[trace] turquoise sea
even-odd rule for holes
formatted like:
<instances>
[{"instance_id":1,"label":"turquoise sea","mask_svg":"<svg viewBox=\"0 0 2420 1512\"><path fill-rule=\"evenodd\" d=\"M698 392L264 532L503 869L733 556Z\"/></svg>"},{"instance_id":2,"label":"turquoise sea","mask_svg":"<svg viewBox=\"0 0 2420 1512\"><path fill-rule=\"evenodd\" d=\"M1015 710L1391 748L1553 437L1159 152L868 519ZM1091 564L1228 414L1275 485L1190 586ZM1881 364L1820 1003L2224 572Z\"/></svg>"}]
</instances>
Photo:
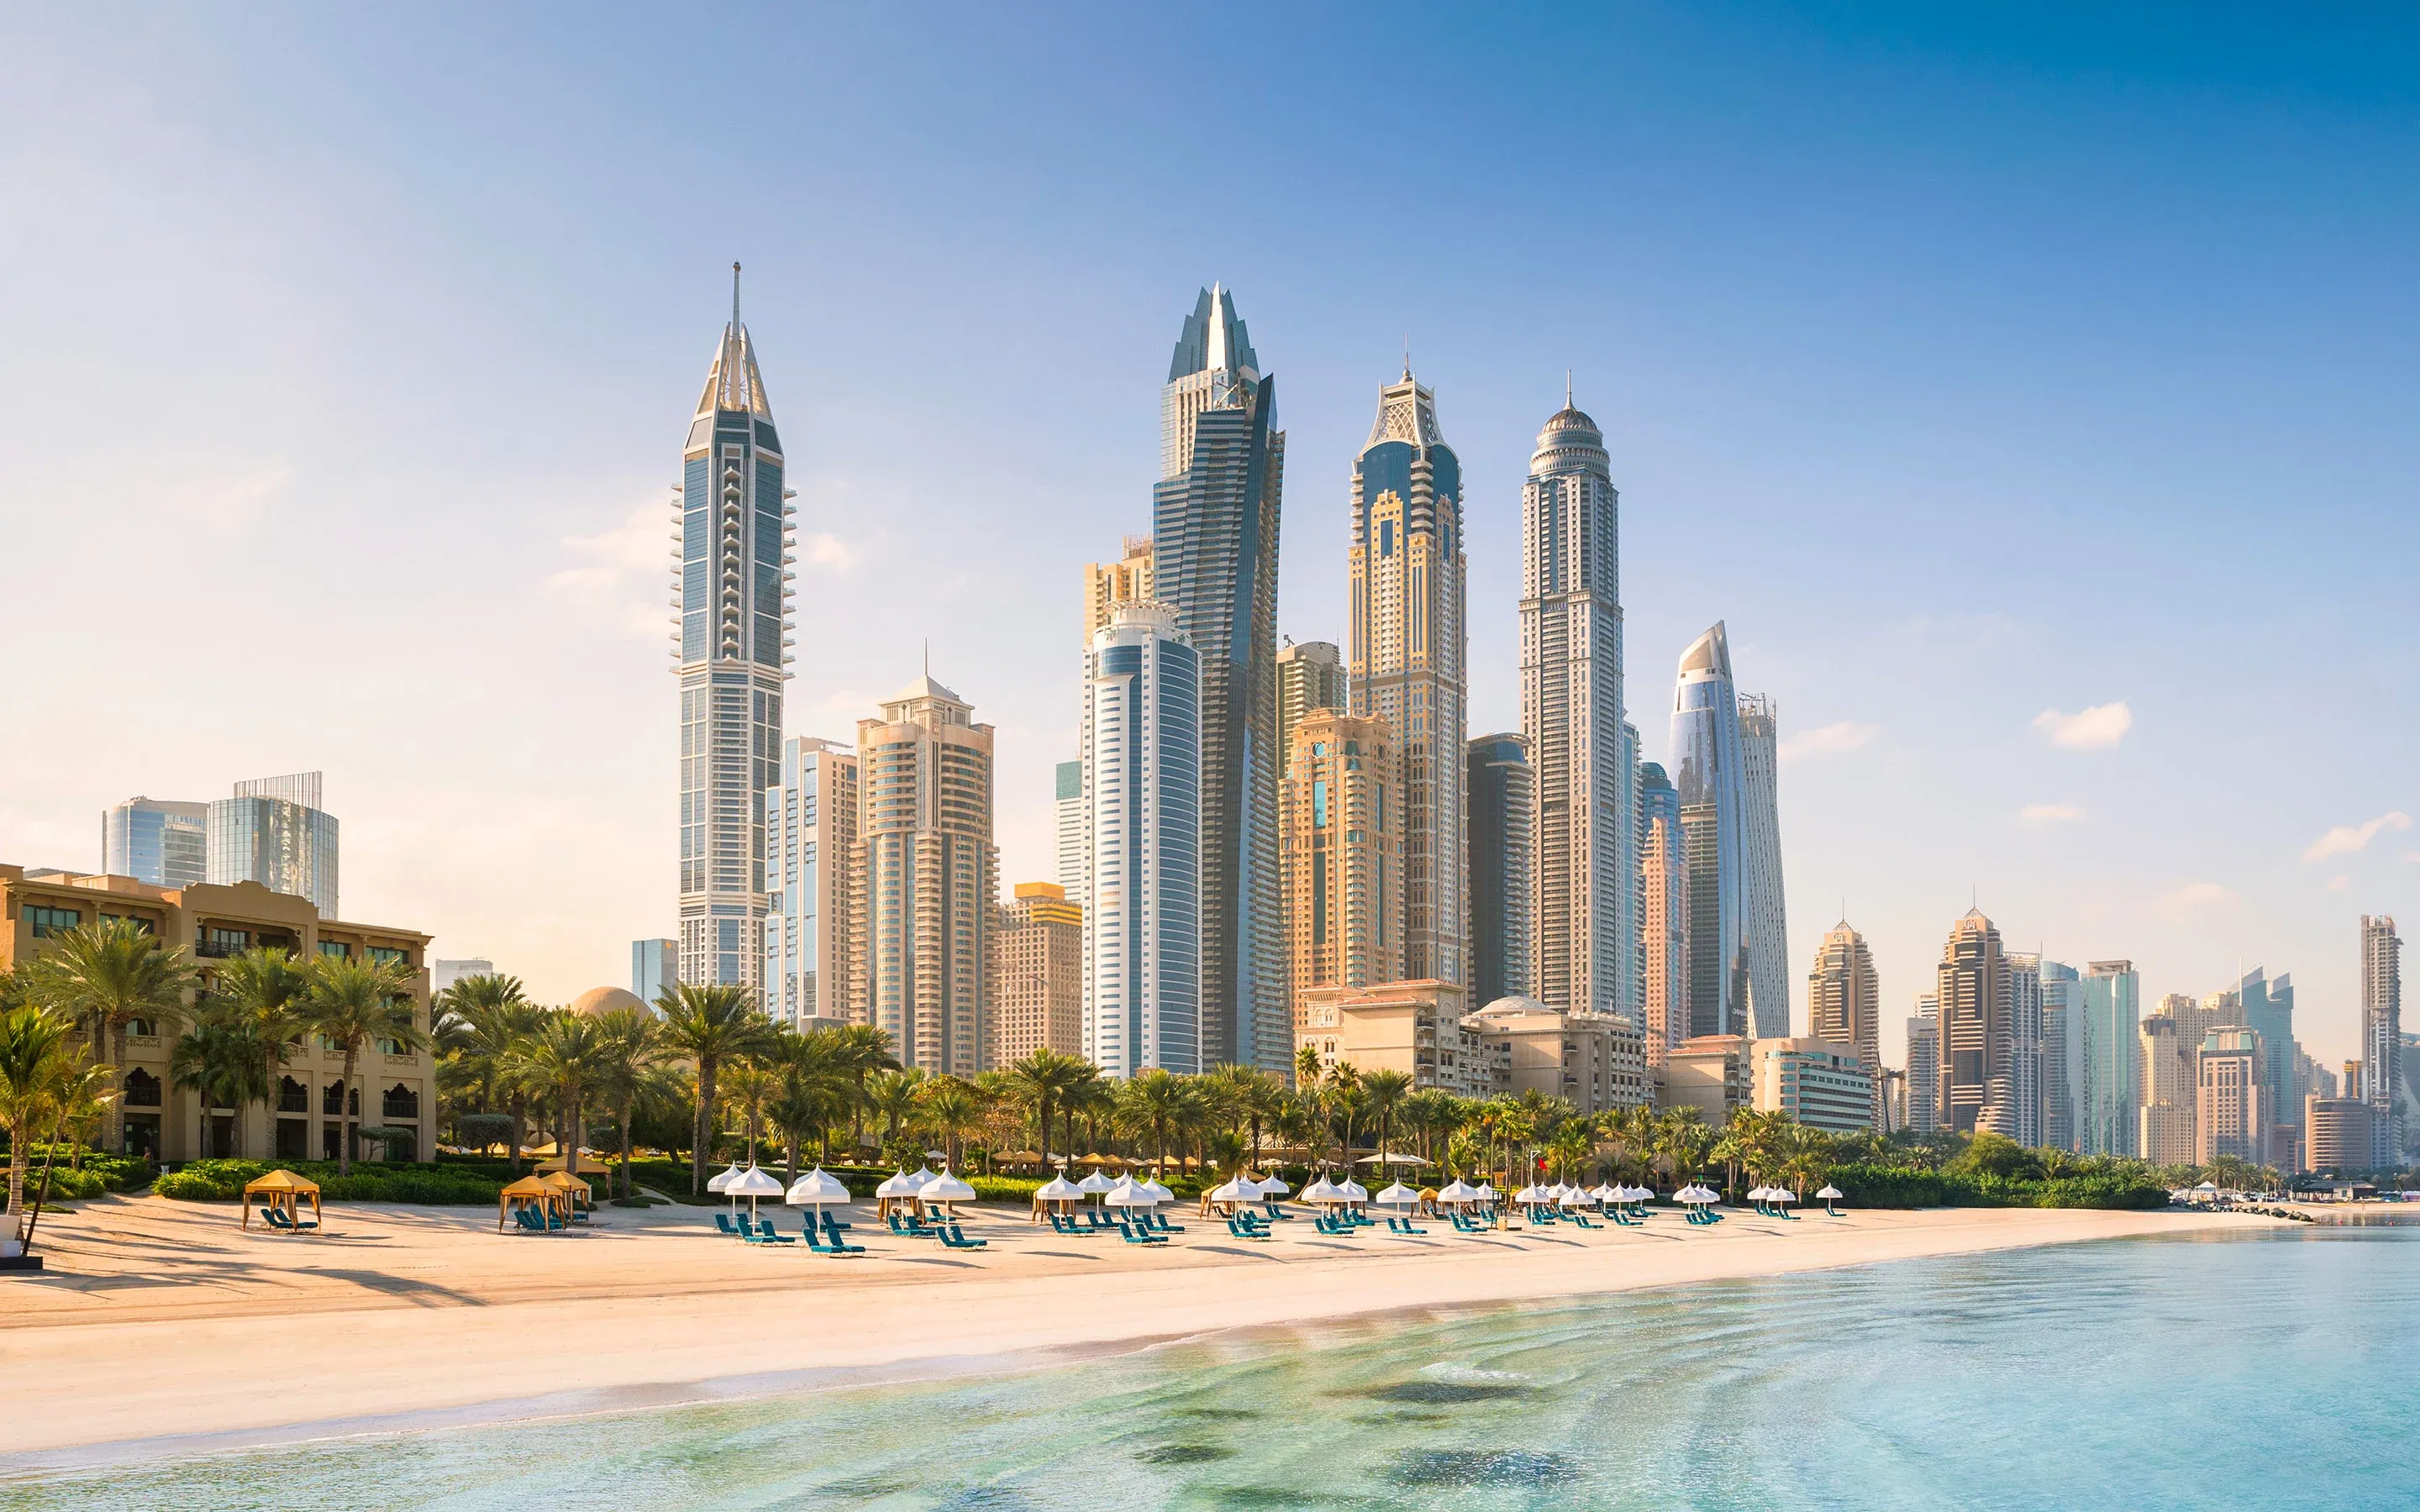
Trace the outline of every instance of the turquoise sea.
<instances>
[{"instance_id":1,"label":"turquoise sea","mask_svg":"<svg viewBox=\"0 0 2420 1512\"><path fill-rule=\"evenodd\" d=\"M2079 1244L1529 1306L1243 1333L1045 1368L544 1422L502 1424L123 1466L0 1486L0 1508L406 1508L515 1512L535 1507L684 1509L1630 1508L2420 1508L2420 1227L2315 1227ZM735 1355L761 1353L740 1330Z\"/></svg>"}]
</instances>

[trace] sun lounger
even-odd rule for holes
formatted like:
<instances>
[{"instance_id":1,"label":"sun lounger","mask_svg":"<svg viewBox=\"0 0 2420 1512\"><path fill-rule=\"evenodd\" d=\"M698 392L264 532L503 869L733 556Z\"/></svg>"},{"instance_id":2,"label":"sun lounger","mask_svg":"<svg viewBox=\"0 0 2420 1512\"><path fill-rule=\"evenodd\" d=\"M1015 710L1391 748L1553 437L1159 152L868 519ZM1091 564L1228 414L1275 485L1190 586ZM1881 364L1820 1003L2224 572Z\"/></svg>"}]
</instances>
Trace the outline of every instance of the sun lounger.
<instances>
[{"instance_id":1,"label":"sun lounger","mask_svg":"<svg viewBox=\"0 0 2420 1512\"><path fill-rule=\"evenodd\" d=\"M783 1235L779 1233L770 1218L763 1218L758 1221L758 1241L762 1242L770 1242L787 1244L797 1242L793 1236Z\"/></svg>"},{"instance_id":2,"label":"sun lounger","mask_svg":"<svg viewBox=\"0 0 2420 1512\"><path fill-rule=\"evenodd\" d=\"M937 1226L938 1236L945 1246L954 1249L980 1249L987 1246L988 1240L966 1238L955 1220L952 1220L944 1226Z\"/></svg>"},{"instance_id":3,"label":"sun lounger","mask_svg":"<svg viewBox=\"0 0 2420 1512\"><path fill-rule=\"evenodd\" d=\"M1270 1220L1282 1221L1291 1221L1296 1215L1281 1211L1274 1199L1264 1201L1263 1206L1266 1215Z\"/></svg>"},{"instance_id":4,"label":"sun lounger","mask_svg":"<svg viewBox=\"0 0 2420 1512\"><path fill-rule=\"evenodd\" d=\"M735 1227L729 1215L722 1212L717 1212L713 1216L718 1232L727 1237L740 1236L741 1230ZM531 1211L523 1208L524 1212Z\"/></svg>"},{"instance_id":5,"label":"sun lounger","mask_svg":"<svg viewBox=\"0 0 2420 1512\"><path fill-rule=\"evenodd\" d=\"M1424 1234L1426 1230L1416 1226L1407 1218L1390 1216L1386 1219L1387 1227L1392 1232L1403 1235L1418 1235Z\"/></svg>"},{"instance_id":6,"label":"sun lounger","mask_svg":"<svg viewBox=\"0 0 2420 1512\"><path fill-rule=\"evenodd\" d=\"M1164 1244L1170 1242L1165 1237L1150 1231L1147 1227L1138 1222L1131 1223L1122 1222L1117 1226L1127 1243Z\"/></svg>"},{"instance_id":7,"label":"sun lounger","mask_svg":"<svg viewBox=\"0 0 2420 1512\"><path fill-rule=\"evenodd\" d=\"M1164 1234L1181 1233L1186 1231L1184 1226L1171 1225L1165 1215L1155 1212L1141 1214L1143 1220L1153 1231Z\"/></svg>"},{"instance_id":8,"label":"sun lounger","mask_svg":"<svg viewBox=\"0 0 2420 1512\"><path fill-rule=\"evenodd\" d=\"M1227 1218L1227 1226L1233 1236L1239 1239L1258 1241L1268 1241L1272 1236L1266 1228L1249 1224L1240 1215Z\"/></svg>"},{"instance_id":9,"label":"sun lounger","mask_svg":"<svg viewBox=\"0 0 2420 1512\"><path fill-rule=\"evenodd\" d=\"M842 1236L841 1226L836 1224L829 1212L820 1215L820 1221L829 1253L842 1256L866 1253L864 1245L846 1242ZM811 1231L816 1223L812 1217L809 1221Z\"/></svg>"}]
</instances>

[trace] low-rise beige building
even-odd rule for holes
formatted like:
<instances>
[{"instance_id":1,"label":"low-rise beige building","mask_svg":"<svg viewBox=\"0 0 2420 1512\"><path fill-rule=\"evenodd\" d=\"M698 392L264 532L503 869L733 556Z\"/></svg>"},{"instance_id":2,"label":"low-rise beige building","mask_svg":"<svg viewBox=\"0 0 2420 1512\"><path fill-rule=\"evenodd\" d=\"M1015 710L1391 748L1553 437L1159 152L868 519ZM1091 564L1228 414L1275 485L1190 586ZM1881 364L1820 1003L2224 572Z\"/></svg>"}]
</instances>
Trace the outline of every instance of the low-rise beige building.
<instances>
[{"instance_id":1,"label":"low-rise beige building","mask_svg":"<svg viewBox=\"0 0 2420 1512\"><path fill-rule=\"evenodd\" d=\"M1644 1032L1634 1020L1617 1014L1559 1011L1539 999L1514 996L1498 999L1464 1020L1466 1028L1483 1043L1492 1062L1496 1088L1514 1097L1531 1091L1569 1101L1583 1115L1646 1104L1652 1101Z\"/></svg>"},{"instance_id":2,"label":"low-rise beige building","mask_svg":"<svg viewBox=\"0 0 2420 1512\"><path fill-rule=\"evenodd\" d=\"M1753 1072L1748 1040L1739 1035L1708 1035L1687 1038L1667 1053L1657 1102L1663 1107L1698 1106L1708 1127L1723 1127L1734 1112L1753 1104Z\"/></svg>"},{"instance_id":3,"label":"low-rise beige building","mask_svg":"<svg viewBox=\"0 0 2420 1512\"><path fill-rule=\"evenodd\" d=\"M1494 1089L1487 1047L1469 1032L1462 986L1435 980L1416 980L1357 987L1332 983L1302 992L1295 1046L1316 1048L1324 1068L1346 1063L1360 1071L1397 1070L1411 1074L1416 1088L1439 1089L1466 1096L1482 1096Z\"/></svg>"},{"instance_id":4,"label":"low-rise beige building","mask_svg":"<svg viewBox=\"0 0 2420 1512\"><path fill-rule=\"evenodd\" d=\"M336 1159L348 1126L396 1130L393 1136L366 1143L391 1160L434 1160L437 1084L432 1057L394 1041L364 1048L353 1085L343 1082L343 1055L313 1038L287 1044L268 1103L239 1109L204 1109L199 1094L177 1087L169 1067L180 1025L137 1022L127 1036L122 1085L123 1150L170 1162L236 1154L287 1160ZM48 939L81 926L117 918L132 919L169 948L182 949L199 969L207 992L218 963L255 948L281 949L300 959L336 955L401 962L411 972L415 1025L428 1030L427 934L397 928L322 919L309 902L248 882L161 888L127 877L36 871L0 864L0 971L40 955Z\"/></svg>"},{"instance_id":5,"label":"low-rise beige building","mask_svg":"<svg viewBox=\"0 0 2420 1512\"><path fill-rule=\"evenodd\" d=\"M1753 1105L1761 1112L1777 1112L1799 1123L1835 1133L1859 1132L1874 1127L1877 1100L1874 1073L1857 1046L1819 1038L1800 1037L1754 1041L1750 1046Z\"/></svg>"}]
</instances>

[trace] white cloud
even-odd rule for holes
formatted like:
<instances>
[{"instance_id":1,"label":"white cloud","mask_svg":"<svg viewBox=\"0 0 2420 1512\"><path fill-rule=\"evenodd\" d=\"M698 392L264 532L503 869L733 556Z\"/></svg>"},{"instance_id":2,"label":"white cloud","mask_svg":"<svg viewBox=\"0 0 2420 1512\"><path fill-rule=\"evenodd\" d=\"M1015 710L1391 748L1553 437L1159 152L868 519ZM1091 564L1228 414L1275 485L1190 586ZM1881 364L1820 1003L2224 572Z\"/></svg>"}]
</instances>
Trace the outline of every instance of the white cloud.
<instances>
[{"instance_id":1,"label":"white cloud","mask_svg":"<svg viewBox=\"0 0 2420 1512\"><path fill-rule=\"evenodd\" d=\"M2033 720L2034 728L2047 732L2054 745L2070 749L2100 749L2118 746L2132 727L2133 719L2126 700L2092 706L2071 715L2056 709L2046 709Z\"/></svg>"},{"instance_id":2,"label":"white cloud","mask_svg":"<svg viewBox=\"0 0 2420 1512\"><path fill-rule=\"evenodd\" d=\"M2217 883L2200 882L2186 886L2164 896L2162 900L2163 908L2172 919L2181 923L2205 911L2233 902L2236 894Z\"/></svg>"},{"instance_id":3,"label":"white cloud","mask_svg":"<svg viewBox=\"0 0 2420 1512\"><path fill-rule=\"evenodd\" d=\"M1808 756L1837 754L1861 749L1870 744L1881 733L1880 727L1844 720L1816 728L1783 739L1779 744L1778 754L1783 761L1792 761Z\"/></svg>"},{"instance_id":4,"label":"white cloud","mask_svg":"<svg viewBox=\"0 0 2420 1512\"><path fill-rule=\"evenodd\" d=\"M2357 826L2342 825L2334 826L2311 844L2304 854L2304 861L2313 863L2332 856L2362 852L2381 832L2402 831L2411 827L2412 820L2406 813L2397 810L2384 813Z\"/></svg>"},{"instance_id":5,"label":"white cloud","mask_svg":"<svg viewBox=\"0 0 2420 1512\"><path fill-rule=\"evenodd\" d=\"M2334 892L2343 892L2349 889L2350 883L2349 875L2339 874L2331 878L2326 885L2327 890Z\"/></svg>"},{"instance_id":6,"label":"white cloud","mask_svg":"<svg viewBox=\"0 0 2420 1512\"><path fill-rule=\"evenodd\" d=\"M862 549L828 533L817 533L800 537L799 544L799 560L805 565L844 573L853 570L862 559Z\"/></svg>"},{"instance_id":7,"label":"white cloud","mask_svg":"<svg viewBox=\"0 0 2420 1512\"><path fill-rule=\"evenodd\" d=\"M2024 806L2019 812L2020 821L2029 825L2043 826L2072 822L2085 817L2085 810L2076 805L2061 803L2043 803Z\"/></svg>"}]
</instances>

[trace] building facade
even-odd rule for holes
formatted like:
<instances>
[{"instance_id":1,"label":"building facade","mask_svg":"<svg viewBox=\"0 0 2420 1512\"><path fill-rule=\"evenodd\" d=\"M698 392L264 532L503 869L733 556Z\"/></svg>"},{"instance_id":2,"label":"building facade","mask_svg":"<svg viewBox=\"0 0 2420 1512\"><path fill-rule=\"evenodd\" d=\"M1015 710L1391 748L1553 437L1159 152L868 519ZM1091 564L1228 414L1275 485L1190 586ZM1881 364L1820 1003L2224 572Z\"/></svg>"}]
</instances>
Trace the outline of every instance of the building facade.
<instances>
[{"instance_id":1,"label":"building facade","mask_svg":"<svg viewBox=\"0 0 2420 1512\"><path fill-rule=\"evenodd\" d=\"M1880 1128L1881 1081L1876 1069L1849 1043L1822 1037L1759 1039L1750 1043L1754 1105L1759 1111L1778 1113L1801 1124L1833 1133L1852 1133Z\"/></svg>"},{"instance_id":2,"label":"building facade","mask_svg":"<svg viewBox=\"0 0 2420 1512\"><path fill-rule=\"evenodd\" d=\"M1085 883L1087 841L1087 817L1083 782L1084 767L1081 759L1054 764L1054 825L1056 882L1079 907Z\"/></svg>"},{"instance_id":3,"label":"building facade","mask_svg":"<svg viewBox=\"0 0 2420 1512\"><path fill-rule=\"evenodd\" d=\"M2363 1094L2372 1106L2375 1145L2370 1165L2377 1169L2398 1165L2404 1144L2405 1102L2400 1014L2399 937L2392 916L2362 916L2360 923L2363 1072Z\"/></svg>"},{"instance_id":4,"label":"building facade","mask_svg":"<svg viewBox=\"0 0 2420 1512\"><path fill-rule=\"evenodd\" d=\"M1688 928L1691 889L1677 792L1659 764L1642 763L1637 784L1640 870L1641 1021L1651 1065L1661 1067L1666 1050L1687 1037L1689 1023L1687 997L1690 964Z\"/></svg>"},{"instance_id":5,"label":"building facade","mask_svg":"<svg viewBox=\"0 0 2420 1512\"><path fill-rule=\"evenodd\" d=\"M1181 332L1163 391L1161 481L1154 488L1154 593L1177 610L1177 625L1201 656L1202 1063L1240 1063L1290 1076L1292 1045L1280 891L1275 618L1285 437L1274 424L1275 378L1264 373L1227 290L1204 289Z\"/></svg>"},{"instance_id":6,"label":"building facade","mask_svg":"<svg viewBox=\"0 0 2420 1512\"><path fill-rule=\"evenodd\" d=\"M351 1083L345 1081L343 1053L308 1035L283 1051L266 1100L237 1107L208 1105L200 1091L178 1086L172 1066L178 1026L138 1020L130 1025L115 1117L118 1151L170 1162L239 1155L277 1160L335 1159L349 1141L355 1158L427 1162L434 1160L438 1093L434 1057L396 1041L364 1047ZM281 949L301 961L339 955L397 964L408 969L415 1026L430 1029L427 933L321 918L306 898L273 891L253 881L162 888L131 878L0 867L0 973L40 955L51 939L79 927L117 919L133 919L166 949L180 949L199 970L203 993L212 990L220 963L256 948Z\"/></svg>"},{"instance_id":7,"label":"building facade","mask_svg":"<svg viewBox=\"0 0 2420 1512\"><path fill-rule=\"evenodd\" d=\"M2043 958L2039 964L2041 1026L2040 1080L2042 1143L2049 1148L2072 1151L2078 1149L2074 1112L2073 1088L2081 1038L2082 976L2074 967Z\"/></svg>"},{"instance_id":8,"label":"building facade","mask_svg":"<svg viewBox=\"0 0 2420 1512\"><path fill-rule=\"evenodd\" d=\"M178 888L207 881L208 803L153 800L139 795L104 810L101 874L131 877L155 887Z\"/></svg>"},{"instance_id":9,"label":"building facade","mask_svg":"<svg viewBox=\"0 0 2420 1512\"><path fill-rule=\"evenodd\" d=\"M1533 905L1536 794L1527 738L1513 732L1472 738L1466 749L1473 996L1480 1003L1529 994L1534 946Z\"/></svg>"},{"instance_id":10,"label":"building facade","mask_svg":"<svg viewBox=\"0 0 2420 1512\"><path fill-rule=\"evenodd\" d=\"M675 590L679 608L675 637L680 719L679 976L683 981L761 989L768 900L763 791L777 784L793 612L794 513L784 485L784 456L747 329L740 321L736 264L733 306L687 435L677 514L681 555Z\"/></svg>"},{"instance_id":11,"label":"building facade","mask_svg":"<svg viewBox=\"0 0 2420 1512\"><path fill-rule=\"evenodd\" d=\"M1694 1037L1750 1031L1745 841L1745 784L1738 712L1725 626L1719 622L1692 643L1681 659L1670 739L1689 887L1688 1034Z\"/></svg>"},{"instance_id":12,"label":"building facade","mask_svg":"<svg viewBox=\"0 0 2420 1512\"><path fill-rule=\"evenodd\" d=\"M1291 758L1293 730L1311 712L1324 709L1344 712L1349 709L1349 682L1340 648L1329 641L1287 642L1278 653L1278 747L1281 778L1285 763Z\"/></svg>"},{"instance_id":13,"label":"building facade","mask_svg":"<svg viewBox=\"0 0 2420 1512\"><path fill-rule=\"evenodd\" d=\"M1743 920L1743 951L1749 975L1750 1028L1759 1039L1789 1037L1792 1026L1786 919L1777 804L1777 714L1772 700L1761 695L1741 695L1738 717L1741 764L1742 876L1739 889Z\"/></svg>"},{"instance_id":14,"label":"building facade","mask_svg":"<svg viewBox=\"0 0 2420 1512\"><path fill-rule=\"evenodd\" d=\"M1016 885L1011 901L1002 907L993 952L997 989L989 1022L992 1040L986 1057L989 1066L1002 1070L1044 1048L1071 1057L1083 1056L1083 912L1060 885L1035 882Z\"/></svg>"},{"instance_id":15,"label":"building facade","mask_svg":"<svg viewBox=\"0 0 2420 1512\"><path fill-rule=\"evenodd\" d=\"M1648 1105L1653 1101L1653 1078L1646 1060L1643 1038L1636 1022L1620 1014L1561 1011L1534 998L1510 997L1489 1004L1465 1020L1465 1026L1481 1041L1492 1061L1497 1091L1516 1098L1532 1091L1566 1100L1583 1114Z\"/></svg>"},{"instance_id":16,"label":"building facade","mask_svg":"<svg viewBox=\"0 0 2420 1512\"><path fill-rule=\"evenodd\" d=\"M856 927L854 854L859 817L858 754L853 748L830 740L799 735L781 743L780 783L763 794L768 856L768 911L763 926L768 956L761 980L765 1010L773 1020L798 1029L864 1022L850 996L852 942Z\"/></svg>"},{"instance_id":17,"label":"building facade","mask_svg":"<svg viewBox=\"0 0 2420 1512\"><path fill-rule=\"evenodd\" d=\"M1528 737L1537 790L1531 988L1548 1005L1564 1011L1622 1013L1644 1024L1643 983L1649 968L1640 962L1636 744L1624 738L1623 618L1620 596L1619 501L1601 429L1568 403L1539 433L1523 494L1523 562L1520 629L1522 733Z\"/></svg>"},{"instance_id":18,"label":"building facade","mask_svg":"<svg viewBox=\"0 0 2420 1512\"><path fill-rule=\"evenodd\" d=\"M1987 1130L2012 1138L2021 1137L2010 1066L2014 1048L2011 969L1995 925L1978 910L1971 910L1954 926L1936 973L1936 994L1941 1029L1941 1093L1937 1103L1942 1127L1963 1134Z\"/></svg>"},{"instance_id":19,"label":"building facade","mask_svg":"<svg viewBox=\"0 0 2420 1512\"><path fill-rule=\"evenodd\" d=\"M2196 1163L2205 1165L2225 1156L2258 1165L2269 1161L2269 1134L2273 1113L2267 1105L2266 1051L2256 1032L2239 1026L2211 1030L2195 1054L2196 1114Z\"/></svg>"},{"instance_id":20,"label":"building facade","mask_svg":"<svg viewBox=\"0 0 2420 1512\"><path fill-rule=\"evenodd\" d=\"M311 772L238 782L230 797L209 802L206 822L205 854L208 881L219 887L253 881L273 891L308 900L324 918L338 917L339 822L322 808L321 773Z\"/></svg>"},{"instance_id":21,"label":"building facade","mask_svg":"<svg viewBox=\"0 0 2420 1512\"><path fill-rule=\"evenodd\" d=\"M1087 819L1083 992L1084 1055L1108 1075L1125 1077L1153 1067L1188 1074L1206 1069L1202 982L1202 658L1178 627L1176 613L1166 605L1127 603L1114 607L1109 623L1095 633L1088 656L1081 733Z\"/></svg>"},{"instance_id":22,"label":"building facade","mask_svg":"<svg viewBox=\"0 0 2420 1512\"><path fill-rule=\"evenodd\" d=\"M1879 980L1869 949L1862 934L1842 919L1823 938L1808 980L1809 1037L1849 1049L1869 1071L1880 1071L1879 1025L1881 1011ZM1869 1084L1879 1088L1879 1075L1869 1075ZM1869 1125L1880 1110L1869 1111Z\"/></svg>"},{"instance_id":23,"label":"building facade","mask_svg":"<svg viewBox=\"0 0 2420 1512\"><path fill-rule=\"evenodd\" d=\"M1402 779L1398 744L1386 722L1323 709L1308 713L1292 730L1295 746L1280 786L1281 862L1290 956L1289 980L1299 1043L1311 994L1325 989L1363 987L1404 980L1403 890Z\"/></svg>"},{"instance_id":24,"label":"building facade","mask_svg":"<svg viewBox=\"0 0 2420 1512\"><path fill-rule=\"evenodd\" d=\"M1463 544L1462 483L1457 455L1441 437L1431 391L1416 383L1407 368L1401 381L1383 387L1373 429L1356 459L1351 494L1348 662L1350 712L1384 721L1394 732L1403 790L1399 825L1404 875L1401 910L1404 976L1468 985L1465 650L1466 563Z\"/></svg>"},{"instance_id":25,"label":"building facade","mask_svg":"<svg viewBox=\"0 0 2420 1512\"><path fill-rule=\"evenodd\" d=\"M2045 1032L2041 958L2039 952L2009 952L2009 1049L2008 1067L2013 1132L2009 1135L2027 1147L2039 1147L2045 1141L2042 1095Z\"/></svg>"},{"instance_id":26,"label":"building facade","mask_svg":"<svg viewBox=\"0 0 2420 1512\"><path fill-rule=\"evenodd\" d=\"M670 938L645 938L631 942L630 992L643 1003L652 1008L658 1005L663 994L678 983L678 940Z\"/></svg>"},{"instance_id":27,"label":"building facade","mask_svg":"<svg viewBox=\"0 0 2420 1512\"><path fill-rule=\"evenodd\" d=\"M2306 1171L2341 1174L2372 1168L2374 1111L2368 1103L2357 1097L2330 1097L2314 1094L2305 1099L2302 1168Z\"/></svg>"},{"instance_id":28,"label":"building facade","mask_svg":"<svg viewBox=\"0 0 2420 1512\"><path fill-rule=\"evenodd\" d=\"M2199 1042L2189 1039L2178 1015L2157 1011L2141 1020L2139 1062L2141 1070L2138 1144L2141 1158L2157 1165L2188 1165L2197 1163L2196 1070L2195 1059Z\"/></svg>"},{"instance_id":29,"label":"building facade","mask_svg":"<svg viewBox=\"0 0 2420 1512\"><path fill-rule=\"evenodd\" d=\"M1336 984L1309 988L1302 995L1302 1020L1296 1031L1297 1046L1316 1049L1324 1071L1344 1063L1363 1072L1392 1069L1409 1074L1417 1090L1437 1089L1460 1096L1483 1097L1496 1090L1492 1060L1484 1044L1471 1030L1462 986L1429 979L1390 981L1359 987Z\"/></svg>"},{"instance_id":30,"label":"building facade","mask_svg":"<svg viewBox=\"0 0 2420 1512\"><path fill-rule=\"evenodd\" d=\"M429 961L431 995L442 995L458 982L470 978L495 975L494 962L485 958L438 959Z\"/></svg>"},{"instance_id":31,"label":"building facade","mask_svg":"<svg viewBox=\"0 0 2420 1512\"><path fill-rule=\"evenodd\" d=\"M1930 994L1919 999L1919 1014L1905 1021L1907 1064L1904 1072L1904 1093L1906 1101L1906 1128L1915 1134L1931 1134L1941 1127L1940 1107L1941 1079L1941 1043L1936 997Z\"/></svg>"},{"instance_id":32,"label":"building facade","mask_svg":"<svg viewBox=\"0 0 2420 1512\"><path fill-rule=\"evenodd\" d=\"M1754 1105L1754 1075L1750 1039L1743 1035L1693 1036L1668 1050L1659 1084L1658 1103L1665 1107L1697 1106L1708 1127L1725 1126L1734 1113Z\"/></svg>"},{"instance_id":33,"label":"building facade","mask_svg":"<svg viewBox=\"0 0 2420 1512\"><path fill-rule=\"evenodd\" d=\"M933 1073L970 1075L983 1069L991 937L997 917L998 853L994 838L994 731L971 720L971 706L926 673L880 705L880 717L859 721L857 748L859 814L853 853L849 1020L887 1031L901 1064Z\"/></svg>"},{"instance_id":34,"label":"building facade","mask_svg":"<svg viewBox=\"0 0 2420 1512\"><path fill-rule=\"evenodd\" d=\"M1154 545L1152 538L1129 536L1124 539L1122 559L1115 563L1087 564L1085 571L1085 617L1082 645L1089 649L1094 635L1111 623L1112 611L1119 604L1155 602Z\"/></svg>"}]
</instances>

